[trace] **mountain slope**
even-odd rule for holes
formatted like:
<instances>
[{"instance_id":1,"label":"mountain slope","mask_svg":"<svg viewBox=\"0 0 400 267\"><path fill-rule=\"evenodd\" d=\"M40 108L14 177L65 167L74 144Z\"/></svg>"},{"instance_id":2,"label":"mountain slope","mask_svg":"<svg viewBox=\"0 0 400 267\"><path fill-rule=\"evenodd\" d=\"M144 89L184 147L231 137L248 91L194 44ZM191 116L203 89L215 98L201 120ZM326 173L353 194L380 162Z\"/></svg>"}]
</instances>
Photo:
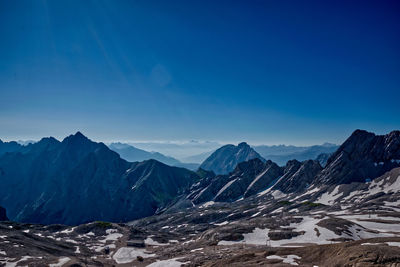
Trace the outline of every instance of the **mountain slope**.
<instances>
[{"instance_id":1,"label":"mountain slope","mask_svg":"<svg viewBox=\"0 0 400 267\"><path fill-rule=\"evenodd\" d=\"M185 189L198 178L196 174L185 169L170 167L159 162L152 160L139 163L130 163L120 158L118 154L110 149L102 143L94 143L79 132L66 138L61 143L53 138L45 138L37 143L26 146L22 151L6 154L0 157L0 180L2 184L0 191L0 204L6 208L10 219L23 222L77 224L94 220L117 221L124 221L154 214L161 207ZM139 165L142 171L138 172Z\"/></svg>"},{"instance_id":2,"label":"mountain slope","mask_svg":"<svg viewBox=\"0 0 400 267\"><path fill-rule=\"evenodd\" d=\"M272 190L278 190L286 194L303 192L305 190L312 184L316 176L322 169L318 161L311 160L307 160L301 163L295 160L291 160L293 161L289 161L285 168L284 175L272 188Z\"/></svg>"},{"instance_id":3,"label":"mountain slope","mask_svg":"<svg viewBox=\"0 0 400 267\"><path fill-rule=\"evenodd\" d=\"M199 167L206 170L210 170L217 174L226 174L234 170L235 167L241 162L247 161L256 158L260 159L262 161L266 161L259 154L246 143L243 142L237 145L239 146L229 145L225 145L218 149L209 156Z\"/></svg>"},{"instance_id":4,"label":"mountain slope","mask_svg":"<svg viewBox=\"0 0 400 267\"><path fill-rule=\"evenodd\" d=\"M318 176L315 182L329 185L336 184L344 184L354 182L364 182L368 179L373 179L396 167L400 166L400 131L394 131L386 135L377 135L361 130L356 130L339 148L328 160L326 166Z\"/></svg>"}]
</instances>

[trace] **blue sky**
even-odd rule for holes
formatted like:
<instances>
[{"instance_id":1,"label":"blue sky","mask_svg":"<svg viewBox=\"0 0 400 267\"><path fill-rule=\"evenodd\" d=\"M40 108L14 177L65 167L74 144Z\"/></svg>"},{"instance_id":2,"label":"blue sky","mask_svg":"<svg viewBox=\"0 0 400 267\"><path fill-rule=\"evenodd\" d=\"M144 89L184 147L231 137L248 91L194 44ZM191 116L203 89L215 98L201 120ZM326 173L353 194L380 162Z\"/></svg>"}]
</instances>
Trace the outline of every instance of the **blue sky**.
<instances>
[{"instance_id":1,"label":"blue sky","mask_svg":"<svg viewBox=\"0 0 400 267\"><path fill-rule=\"evenodd\" d=\"M43 136L63 137L78 130L95 140L110 141L161 140L203 140L273 144L315 144L325 142L341 143L356 127L382 133L400 128L400 4L395 1L75 1L0 1L0 138L5 140L20 139L37 139Z\"/></svg>"}]
</instances>

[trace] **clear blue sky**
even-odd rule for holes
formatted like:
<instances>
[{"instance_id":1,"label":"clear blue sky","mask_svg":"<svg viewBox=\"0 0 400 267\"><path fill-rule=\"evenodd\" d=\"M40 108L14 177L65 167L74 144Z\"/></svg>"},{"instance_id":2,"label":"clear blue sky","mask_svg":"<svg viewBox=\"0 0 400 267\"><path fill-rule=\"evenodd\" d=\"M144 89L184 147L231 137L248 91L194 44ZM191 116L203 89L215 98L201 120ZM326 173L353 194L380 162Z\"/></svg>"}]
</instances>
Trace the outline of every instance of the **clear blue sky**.
<instances>
[{"instance_id":1,"label":"clear blue sky","mask_svg":"<svg viewBox=\"0 0 400 267\"><path fill-rule=\"evenodd\" d=\"M225 142L246 141L253 143L278 144L312 144L326 141L340 143L357 127L381 133L400 128L400 1L110 1L32 1L0 1L0 139L34 139L51 135L59 138L79 130L95 140L213 140Z\"/></svg>"}]
</instances>

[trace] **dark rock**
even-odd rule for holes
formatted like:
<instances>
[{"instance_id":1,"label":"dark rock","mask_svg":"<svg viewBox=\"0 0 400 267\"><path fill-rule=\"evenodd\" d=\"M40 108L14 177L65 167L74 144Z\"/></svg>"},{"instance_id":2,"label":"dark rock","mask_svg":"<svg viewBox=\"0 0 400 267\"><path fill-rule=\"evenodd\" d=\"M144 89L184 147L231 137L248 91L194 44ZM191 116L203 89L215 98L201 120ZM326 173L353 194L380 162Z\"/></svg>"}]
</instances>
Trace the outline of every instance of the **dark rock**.
<instances>
[{"instance_id":1,"label":"dark rock","mask_svg":"<svg viewBox=\"0 0 400 267\"><path fill-rule=\"evenodd\" d=\"M272 240L279 240L286 239L290 239L299 235L301 235L304 233L292 231L286 230L284 231L271 231L268 233L268 237Z\"/></svg>"},{"instance_id":2,"label":"dark rock","mask_svg":"<svg viewBox=\"0 0 400 267\"><path fill-rule=\"evenodd\" d=\"M297 162L288 163L287 169L282 179L281 179L274 185L273 189L283 191L281 192L288 193L301 192L305 190L314 180L316 176L322 169L318 161L312 160L308 160L301 163L301 165Z\"/></svg>"},{"instance_id":3,"label":"dark rock","mask_svg":"<svg viewBox=\"0 0 400 267\"><path fill-rule=\"evenodd\" d=\"M272 186L277 180L277 179L283 175L283 168L280 167L276 164L271 161L267 161L266 163L265 170L263 171L254 178L247 188L245 194L244 192L244 197L248 197L253 195Z\"/></svg>"},{"instance_id":4,"label":"dark rock","mask_svg":"<svg viewBox=\"0 0 400 267\"><path fill-rule=\"evenodd\" d=\"M328 160L326 166L316 179L316 183L329 184L327 185L340 184L345 184L353 182L365 182L366 179L373 179L394 168L400 166L400 131L394 131L386 135L377 135L361 130L356 130L339 148Z\"/></svg>"},{"instance_id":5,"label":"dark rock","mask_svg":"<svg viewBox=\"0 0 400 267\"><path fill-rule=\"evenodd\" d=\"M140 247L145 247L145 245L144 240L135 239L133 240L128 240L127 242L127 246L133 247L137 247L142 248Z\"/></svg>"}]
</instances>

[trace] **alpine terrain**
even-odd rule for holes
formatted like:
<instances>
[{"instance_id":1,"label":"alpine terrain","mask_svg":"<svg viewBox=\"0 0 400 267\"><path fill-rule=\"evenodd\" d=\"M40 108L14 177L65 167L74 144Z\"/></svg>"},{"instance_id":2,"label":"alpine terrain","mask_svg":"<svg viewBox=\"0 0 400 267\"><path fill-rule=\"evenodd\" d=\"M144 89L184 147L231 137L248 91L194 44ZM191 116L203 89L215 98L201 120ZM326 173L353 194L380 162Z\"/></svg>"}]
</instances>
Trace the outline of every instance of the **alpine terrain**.
<instances>
[{"instance_id":1,"label":"alpine terrain","mask_svg":"<svg viewBox=\"0 0 400 267\"><path fill-rule=\"evenodd\" d=\"M79 132L60 141L53 138L44 138L39 142L5 152L0 158L0 219L0 265L9 266L261 266L400 266L400 131L394 131L382 136L361 130L357 130L326 159L326 165L315 159L289 160L283 167L270 160L265 160L245 143L223 147L211 155L196 172L166 165L155 160L129 163L102 143L93 142Z\"/></svg>"}]
</instances>

